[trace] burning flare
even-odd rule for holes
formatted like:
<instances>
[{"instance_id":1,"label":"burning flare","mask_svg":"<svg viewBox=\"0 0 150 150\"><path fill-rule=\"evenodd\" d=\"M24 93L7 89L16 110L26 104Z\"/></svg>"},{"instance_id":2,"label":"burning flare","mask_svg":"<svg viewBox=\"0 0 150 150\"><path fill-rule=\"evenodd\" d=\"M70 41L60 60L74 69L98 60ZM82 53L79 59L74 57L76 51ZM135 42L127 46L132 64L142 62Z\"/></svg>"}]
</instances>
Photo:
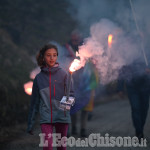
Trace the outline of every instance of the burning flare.
<instances>
[{"instance_id":1,"label":"burning flare","mask_svg":"<svg viewBox=\"0 0 150 150\"><path fill-rule=\"evenodd\" d=\"M108 47L111 48L112 44L113 36L114 35L110 34L108 36Z\"/></svg>"},{"instance_id":2,"label":"burning flare","mask_svg":"<svg viewBox=\"0 0 150 150\"><path fill-rule=\"evenodd\" d=\"M74 60L71 65L69 69L71 73L81 68L80 61L81 60L75 59Z\"/></svg>"},{"instance_id":3,"label":"burning flare","mask_svg":"<svg viewBox=\"0 0 150 150\"><path fill-rule=\"evenodd\" d=\"M24 84L24 91L27 93L25 94L31 95L32 93L32 89L33 83L34 82L30 81Z\"/></svg>"}]
</instances>

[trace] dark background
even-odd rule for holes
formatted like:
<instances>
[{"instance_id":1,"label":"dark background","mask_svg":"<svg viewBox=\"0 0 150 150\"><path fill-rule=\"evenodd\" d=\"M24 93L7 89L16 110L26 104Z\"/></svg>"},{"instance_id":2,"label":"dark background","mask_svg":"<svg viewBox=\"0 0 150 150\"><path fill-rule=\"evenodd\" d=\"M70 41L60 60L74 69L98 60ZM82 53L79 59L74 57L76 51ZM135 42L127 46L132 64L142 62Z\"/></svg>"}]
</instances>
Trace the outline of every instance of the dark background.
<instances>
[{"instance_id":1,"label":"dark background","mask_svg":"<svg viewBox=\"0 0 150 150\"><path fill-rule=\"evenodd\" d=\"M27 115L30 97L31 96L26 95L23 88L23 84L29 81L29 73L34 69L35 65L32 60L32 56L35 56L37 52L43 45L52 40L56 41L61 44L63 44L69 40L71 31L76 27L76 23L66 11L68 6L67 2L63 0L43 0L45 1L37 0L27 0L23 1L17 0L12 1L10 0L1 0L0 3L0 128L4 130L0 130L1 134L4 134L6 128L18 124L22 123L27 121Z\"/></svg>"},{"instance_id":2,"label":"dark background","mask_svg":"<svg viewBox=\"0 0 150 150\"><path fill-rule=\"evenodd\" d=\"M129 21L131 23L126 24L125 19L127 18L123 18L118 15L123 15L124 11L130 9L129 1L123 0L105 0L101 1L104 6L102 5L97 9L86 10L83 14L91 12L91 16L88 16L82 19L83 23L79 18L78 5L77 5L79 1L67 0L21 0L0 0L0 140L3 141L14 131L8 129L20 124L24 124L24 132L26 126L29 104L30 100L30 96L26 95L23 88L23 84L30 80L29 75L30 73L36 66L32 60L32 59L43 45L50 41L55 41L62 45L69 40L71 31L77 28L81 31L83 31L83 35L86 36L89 34L89 28L91 24L98 21L102 18L105 17L112 20L117 22L125 31L130 32L134 28L136 31L134 20L130 18ZM107 93L114 90L112 90L117 84L113 83L106 87ZM142 25L143 33L148 37L150 35ZM106 6L112 9L105 9ZM84 5L86 0L82 1ZM91 1L87 0L87 4L89 2ZM124 10L121 8L127 8ZM131 9L129 12L131 13ZM122 19L120 22L120 18ZM147 27L145 23L145 27Z\"/></svg>"}]
</instances>

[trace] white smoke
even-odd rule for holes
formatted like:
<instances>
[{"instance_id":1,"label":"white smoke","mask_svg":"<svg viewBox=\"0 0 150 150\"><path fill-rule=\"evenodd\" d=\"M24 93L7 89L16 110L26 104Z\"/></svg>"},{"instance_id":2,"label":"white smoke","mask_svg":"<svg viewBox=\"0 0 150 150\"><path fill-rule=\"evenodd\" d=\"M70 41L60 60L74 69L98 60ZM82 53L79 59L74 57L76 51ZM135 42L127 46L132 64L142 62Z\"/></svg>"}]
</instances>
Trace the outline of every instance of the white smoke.
<instances>
[{"instance_id":1,"label":"white smoke","mask_svg":"<svg viewBox=\"0 0 150 150\"><path fill-rule=\"evenodd\" d=\"M101 82L101 83L105 84L116 79L117 79L119 69L123 66L131 63L135 60L139 58L139 51L138 44L136 44L132 41L131 41L130 37L126 36L125 35L122 29L120 28L115 24L109 20L107 19L102 19L101 21L91 26L90 33L90 37L85 39L83 45L79 47L79 54L76 55L80 57L81 65L81 67L85 65L86 61L90 58L94 64L95 64L100 76ZM108 37L109 33L113 35L113 40L111 48L108 47Z\"/></svg>"},{"instance_id":2,"label":"white smoke","mask_svg":"<svg viewBox=\"0 0 150 150\"><path fill-rule=\"evenodd\" d=\"M34 80L34 79L39 72L40 72L40 68L38 67L34 68L30 73L30 79Z\"/></svg>"},{"instance_id":3,"label":"white smoke","mask_svg":"<svg viewBox=\"0 0 150 150\"><path fill-rule=\"evenodd\" d=\"M85 65L87 59L91 59L95 64L99 72L100 78L103 83L107 83L110 81L117 79L119 70L123 65L127 65L133 62L138 59L144 60L144 59L141 47L141 43L143 41L146 55L149 53L148 50L149 47L148 40L150 36L150 21L149 16L150 10L149 8L150 4L150 0L132 0L138 25L140 30L140 35L137 31L131 7L129 0L120 1L120 0L113 1L109 0L93 0L95 1L87 0L77 0L75 1L68 1L71 5L68 11L78 22L79 26L82 30L81 31L85 32L90 31L90 36L84 40L84 44L79 48L79 55L81 59L81 66ZM109 34L113 34L113 41L111 49L109 49L107 43L107 39ZM106 17L108 19L102 19Z\"/></svg>"}]
</instances>

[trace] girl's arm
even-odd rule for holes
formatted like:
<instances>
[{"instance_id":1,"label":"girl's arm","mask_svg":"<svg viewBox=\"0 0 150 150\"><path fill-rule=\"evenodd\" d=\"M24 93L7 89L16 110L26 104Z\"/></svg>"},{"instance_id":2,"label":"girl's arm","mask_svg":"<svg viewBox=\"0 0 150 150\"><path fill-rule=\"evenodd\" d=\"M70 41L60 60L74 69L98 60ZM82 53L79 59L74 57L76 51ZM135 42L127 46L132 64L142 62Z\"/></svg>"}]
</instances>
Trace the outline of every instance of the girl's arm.
<instances>
[{"instance_id":1,"label":"girl's arm","mask_svg":"<svg viewBox=\"0 0 150 150\"><path fill-rule=\"evenodd\" d=\"M37 84L37 80L35 77L33 84L32 90L32 94L31 99L29 112L28 119L28 125L27 132L31 134L32 134L33 128L35 121L36 115L39 109L39 103L40 99L39 96L40 98L39 94L39 90Z\"/></svg>"}]
</instances>

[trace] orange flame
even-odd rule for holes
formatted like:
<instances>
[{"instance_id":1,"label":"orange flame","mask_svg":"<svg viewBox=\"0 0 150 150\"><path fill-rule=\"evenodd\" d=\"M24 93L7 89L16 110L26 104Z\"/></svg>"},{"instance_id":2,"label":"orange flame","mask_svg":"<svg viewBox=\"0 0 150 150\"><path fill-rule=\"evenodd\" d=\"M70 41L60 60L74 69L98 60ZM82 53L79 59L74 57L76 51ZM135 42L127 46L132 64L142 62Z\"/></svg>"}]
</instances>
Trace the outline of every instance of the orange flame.
<instances>
[{"instance_id":1,"label":"orange flame","mask_svg":"<svg viewBox=\"0 0 150 150\"><path fill-rule=\"evenodd\" d=\"M25 94L31 95L32 93L32 89L33 83L34 82L30 81L24 84L24 91L27 93Z\"/></svg>"},{"instance_id":2,"label":"orange flame","mask_svg":"<svg viewBox=\"0 0 150 150\"><path fill-rule=\"evenodd\" d=\"M113 36L114 35L110 34L108 36L108 45L110 49L112 45Z\"/></svg>"},{"instance_id":3,"label":"orange flame","mask_svg":"<svg viewBox=\"0 0 150 150\"><path fill-rule=\"evenodd\" d=\"M75 58L71 65L69 69L71 73L72 72L73 72L79 69L80 69L80 60L76 59Z\"/></svg>"}]
</instances>

